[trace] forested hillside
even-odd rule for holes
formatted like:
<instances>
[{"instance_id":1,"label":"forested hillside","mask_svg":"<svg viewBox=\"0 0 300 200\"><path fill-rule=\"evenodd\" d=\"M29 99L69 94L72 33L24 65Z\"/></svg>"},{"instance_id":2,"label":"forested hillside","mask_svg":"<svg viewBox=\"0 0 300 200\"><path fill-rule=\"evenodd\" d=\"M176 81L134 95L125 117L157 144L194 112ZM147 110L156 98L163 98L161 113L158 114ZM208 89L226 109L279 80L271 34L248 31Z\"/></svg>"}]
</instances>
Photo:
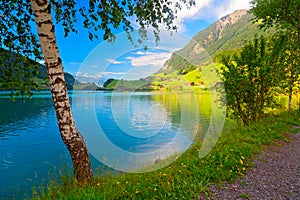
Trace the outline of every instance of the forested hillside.
<instances>
[{"instance_id":1,"label":"forested hillside","mask_svg":"<svg viewBox=\"0 0 300 200\"><path fill-rule=\"evenodd\" d=\"M45 90L49 89L49 85L48 80L46 68L45 66L31 59L22 56L17 54L12 53L7 50L0 48L0 90L17 90L23 87L22 83L26 82L30 82L31 87L29 89L35 90L36 89L40 89ZM67 88L70 90L76 89L85 90L94 90L98 87L95 83L82 83L76 80L72 74L65 72L65 79L67 84ZM22 62L15 63L14 61L17 56L21 58ZM18 88L11 87L15 82L19 82ZM25 73L18 73L22 71ZM37 78L31 78L35 76ZM10 60L10 62L7 61Z\"/></svg>"}]
</instances>

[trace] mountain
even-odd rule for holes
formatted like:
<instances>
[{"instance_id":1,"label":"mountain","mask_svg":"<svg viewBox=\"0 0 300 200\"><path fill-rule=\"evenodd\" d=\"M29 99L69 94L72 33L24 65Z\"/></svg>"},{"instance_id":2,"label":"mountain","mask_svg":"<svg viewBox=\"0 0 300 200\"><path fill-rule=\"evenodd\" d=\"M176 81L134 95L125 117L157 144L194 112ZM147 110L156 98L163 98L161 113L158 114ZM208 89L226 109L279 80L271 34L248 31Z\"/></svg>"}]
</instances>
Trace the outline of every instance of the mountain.
<instances>
[{"instance_id":1,"label":"mountain","mask_svg":"<svg viewBox=\"0 0 300 200\"><path fill-rule=\"evenodd\" d=\"M33 72L38 74L36 81L41 89L49 89L49 84L47 80L47 71L45 66L33 60L20 55L8 51L0 47L0 90L6 90L11 87L9 83L18 80L23 81L27 79L23 76L33 73L29 67L26 71L26 67L21 70L19 69L29 65L36 66L33 68L37 69L37 72ZM72 89L81 90L96 90L98 86L93 83L82 83L74 78L74 76L66 72L64 73L67 87L68 90L74 90ZM22 62L17 63L18 67L16 68L15 64L12 63L16 61L9 61L6 59L16 59L17 56ZM18 70L23 71L24 74L17 73ZM1 82L4 83L5 84L1 84Z\"/></svg>"},{"instance_id":2,"label":"mountain","mask_svg":"<svg viewBox=\"0 0 300 200\"><path fill-rule=\"evenodd\" d=\"M108 78L106 77L93 77L82 75L77 75L76 74L75 79L78 81L82 83L96 83L98 85L102 86Z\"/></svg>"},{"instance_id":3,"label":"mountain","mask_svg":"<svg viewBox=\"0 0 300 200\"><path fill-rule=\"evenodd\" d=\"M246 41L252 41L256 35L265 35L269 33L262 30L258 29L257 24L252 23L251 19L253 18L253 15L249 14L247 10L238 10L218 20L206 29L198 32L186 46L178 51L174 52L169 60L165 63L163 67L159 72L172 72L177 70L179 71L183 70L192 66L197 66L211 63L213 59L218 53L226 51L230 51L240 49L244 45Z\"/></svg>"}]
</instances>

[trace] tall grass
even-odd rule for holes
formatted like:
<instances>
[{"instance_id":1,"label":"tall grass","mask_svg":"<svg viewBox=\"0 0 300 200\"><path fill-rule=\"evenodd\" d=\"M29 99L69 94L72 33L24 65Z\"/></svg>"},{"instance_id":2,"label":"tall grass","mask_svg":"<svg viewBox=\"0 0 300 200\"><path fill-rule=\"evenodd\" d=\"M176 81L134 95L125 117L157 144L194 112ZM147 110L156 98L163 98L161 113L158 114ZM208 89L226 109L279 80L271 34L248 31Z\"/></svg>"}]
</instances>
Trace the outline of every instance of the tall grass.
<instances>
[{"instance_id":1,"label":"tall grass","mask_svg":"<svg viewBox=\"0 0 300 200\"><path fill-rule=\"evenodd\" d=\"M108 172L104 175L95 177L91 182L82 187L77 186L75 182L69 177L62 177L62 183L58 184L53 181L46 190L40 191L33 191L33 199L190 199L208 195L211 183L221 183L225 181L229 182L234 181L236 177L241 176L247 173L247 169L253 164L253 160L258 153L268 145L275 144L280 140L287 139L290 133L300 131L291 127L300 125L300 117L298 112L294 111L271 116L256 124L246 127L226 127L215 147L205 158L199 159L199 150L201 146L201 141L196 141L194 145L172 164L162 169L152 172L136 174L127 174L113 175Z\"/></svg>"}]
</instances>

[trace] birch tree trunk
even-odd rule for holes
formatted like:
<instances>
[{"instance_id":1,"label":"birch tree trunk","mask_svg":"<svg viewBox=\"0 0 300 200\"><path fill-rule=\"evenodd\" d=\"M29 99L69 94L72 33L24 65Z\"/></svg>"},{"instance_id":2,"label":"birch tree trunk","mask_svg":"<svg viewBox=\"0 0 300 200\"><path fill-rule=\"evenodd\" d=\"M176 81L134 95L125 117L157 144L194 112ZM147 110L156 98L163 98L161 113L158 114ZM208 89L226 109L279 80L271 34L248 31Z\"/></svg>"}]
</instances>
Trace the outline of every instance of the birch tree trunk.
<instances>
[{"instance_id":1,"label":"birch tree trunk","mask_svg":"<svg viewBox=\"0 0 300 200\"><path fill-rule=\"evenodd\" d=\"M31 5L34 15L42 51L45 61L50 82L51 91L58 124L61 136L70 153L72 159L74 170L74 178L79 182L83 182L92 179L92 171L89 157L86 145L84 139L77 129L75 125L71 110L71 108L65 81L63 68L57 45L54 31L54 27L51 15L51 9L48 0L31 0Z\"/></svg>"}]
</instances>

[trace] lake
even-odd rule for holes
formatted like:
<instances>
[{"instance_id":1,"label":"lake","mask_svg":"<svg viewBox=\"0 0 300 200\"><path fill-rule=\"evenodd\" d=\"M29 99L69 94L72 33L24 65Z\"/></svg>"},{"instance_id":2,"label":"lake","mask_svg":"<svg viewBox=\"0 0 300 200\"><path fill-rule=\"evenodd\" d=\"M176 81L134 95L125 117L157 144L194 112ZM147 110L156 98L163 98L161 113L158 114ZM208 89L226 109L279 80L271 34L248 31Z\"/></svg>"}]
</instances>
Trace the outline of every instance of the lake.
<instances>
[{"instance_id":1,"label":"lake","mask_svg":"<svg viewBox=\"0 0 300 200\"><path fill-rule=\"evenodd\" d=\"M74 91L69 94L72 106L74 118L79 130L85 138L91 157L93 170L101 168L127 172L142 172L138 169L157 170L151 166L162 159L169 157L175 154L178 156L190 147L196 137L200 137L202 132L206 131L210 119L211 105L211 97L209 93L200 94L192 92L134 92ZM31 187L44 187L52 178L59 178L60 173L70 173L72 164L68 152L60 137L50 92L35 94L32 99L27 99L24 103L20 98L13 102L2 93L0 98L0 198L15 198L31 197Z\"/></svg>"}]
</instances>

